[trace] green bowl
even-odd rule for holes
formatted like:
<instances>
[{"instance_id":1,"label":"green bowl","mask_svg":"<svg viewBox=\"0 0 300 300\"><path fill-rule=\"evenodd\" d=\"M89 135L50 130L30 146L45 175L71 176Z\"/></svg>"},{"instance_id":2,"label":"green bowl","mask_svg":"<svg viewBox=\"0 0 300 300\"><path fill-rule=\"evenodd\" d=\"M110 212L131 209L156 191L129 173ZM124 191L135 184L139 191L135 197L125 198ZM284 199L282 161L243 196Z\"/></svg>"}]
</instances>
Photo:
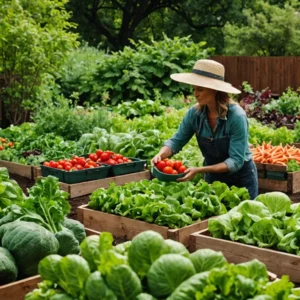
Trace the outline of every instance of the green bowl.
<instances>
[{"instance_id":1,"label":"green bowl","mask_svg":"<svg viewBox=\"0 0 300 300\"><path fill-rule=\"evenodd\" d=\"M183 173L177 174L171 175L173 174L167 174L160 171L154 166L153 165L152 172L153 176L160 180L161 181L169 182L173 181L177 181L178 178L181 178L185 176L185 174Z\"/></svg>"}]
</instances>

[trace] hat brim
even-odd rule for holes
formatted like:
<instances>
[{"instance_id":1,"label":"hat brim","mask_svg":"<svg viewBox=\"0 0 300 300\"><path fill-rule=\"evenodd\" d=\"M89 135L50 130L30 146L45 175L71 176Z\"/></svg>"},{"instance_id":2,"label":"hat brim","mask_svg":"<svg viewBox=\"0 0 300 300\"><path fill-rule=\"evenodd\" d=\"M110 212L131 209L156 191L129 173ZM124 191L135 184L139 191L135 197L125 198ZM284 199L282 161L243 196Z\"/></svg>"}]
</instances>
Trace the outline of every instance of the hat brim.
<instances>
[{"instance_id":1,"label":"hat brim","mask_svg":"<svg viewBox=\"0 0 300 300\"><path fill-rule=\"evenodd\" d=\"M176 81L192 85L204 87L233 94L239 94L242 92L241 91L235 88L229 83L216 79L192 73L178 73L174 74L171 74L171 78Z\"/></svg>"}]
</instances>

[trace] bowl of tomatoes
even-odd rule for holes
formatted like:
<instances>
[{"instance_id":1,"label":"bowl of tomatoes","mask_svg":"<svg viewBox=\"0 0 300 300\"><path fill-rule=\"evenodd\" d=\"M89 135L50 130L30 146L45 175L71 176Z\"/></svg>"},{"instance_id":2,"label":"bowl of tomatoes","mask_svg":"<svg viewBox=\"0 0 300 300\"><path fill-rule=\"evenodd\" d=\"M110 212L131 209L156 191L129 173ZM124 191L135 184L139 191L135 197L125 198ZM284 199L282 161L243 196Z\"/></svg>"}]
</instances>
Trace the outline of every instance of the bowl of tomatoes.
<instances>
[{"instance_id":1,"label":"bowl of tomatoes","mask_svg":"<svg viewBox=\"0 0 300 300\"><path fill-rule=\"evenodd\" d=\"M187 168L182 162L182 161L170 159L165 159L160 161L159 161L154 165L152 170L153 176L162 181L169 182L173 181L177 181L178 178L181 178L185 176L184 172Z\"/></svg>"}]
</instances>

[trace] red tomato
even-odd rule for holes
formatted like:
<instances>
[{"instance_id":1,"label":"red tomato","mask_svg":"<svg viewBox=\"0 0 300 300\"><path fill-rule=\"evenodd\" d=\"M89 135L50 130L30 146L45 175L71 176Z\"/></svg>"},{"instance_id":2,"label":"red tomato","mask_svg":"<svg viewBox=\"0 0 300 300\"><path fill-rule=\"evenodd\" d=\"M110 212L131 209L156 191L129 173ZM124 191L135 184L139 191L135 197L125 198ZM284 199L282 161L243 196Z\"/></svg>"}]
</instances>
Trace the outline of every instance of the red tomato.
<instances>
[{"instance_id":1,"label":"red tomato","mask_svg":"<svg viewBox=\"0 0 300 300\"><path fill-rule=\"evenodd\" d=\"M50 162L50 167L55 168L57 168L58 163L52 160Z\"/></svg>"},{"instance_id":2,"label":"red tomato","mask_svg":"<svg viewBox=\"0 0 300 300\"><path fill-rule=\"evenodd\" d=\"M73 166L76 166L74 165L78 164L78 159L77 158L73 158L71 161Z\"/></svg>"},{"instance_id":3,"label":"red tomato","mask_svg":"<svg viewBox=\"0 0 300 300\"><path fill-rule=\"evenodd\" d=\"M100 158L101 158L101 161L107 161L110 157L110 153L106 152L103 152Z\"/></svg>"},{"instance_id":4,"label":"red tomato","mask_svg":"<svg viewBox=\"0 0 300 300\"><path fill-rule=\"evenodd\" d=\"M0 146L0 150L3 150L3 146L1 144Z\"/></svg>"},{"instance_id":5,"label":"red tomato","mask_svg":"<svg viewBox=\"0 0 300 300\"><path fill-rule=\"evenodd\" d=\"M100 158L103 152L103 151L99 149L99 150L96 151L97 157Z\"/></svg>"},{"instance_id":6,"label":"red tomato","mask_svg":"<svg viewBox=\"0 0 300 300\"><path fill-rule=\"evenodd\" d=\"M91 167L91 164L90 166L87 162L83 167L85 169L87 169Z\"/></svg>"},{"instance_id":7,"label":"red tomato","mask_svg":"<svg viewBox=\"0 0 300 300\"><path fill-rule=\"evenodd\" d=\"M44 162L43 165L49 167L50 167L50 163L48 162Z\"/></svg>"},{"instance_id":8,"label":"red tomato","mask_svg":"<svg viewBox=\"0 0 300 300\"><path fill-rule=\"evenodd\" d=\"M172 174L175 174L173 175L178 174L178 171L177 170L173 170Z\"/></svg>"},{"instance_id":9,"label":"red tomato","mask_svg":"<svg viewBox=\"0 0 300 300\"><path fill-rule=\"evenodd\" d=\"M126 162L128 162L128 158L127 157L123 157L123 161Z\"/></svg>"},{"instance_id":10,"label":"red tomato","mask_svg":"<svg viewBox=\"0 0 300 300\"><path fill-rule=\"evenodd\" d=\"M116 160L121 159L123 159L123 156L120 154L115 154Z\"/></svg>"},{"instance_id":11,"label":"red tomato","mask_svg":"<svg viewBox=\"0 0 300 300\"><path fill-rule=\"evenodd\" d=\"M96 162L101 163L101 161L102 163L101 158L98 158Z\"/></svg>"},{"instance_id":12,"label":"red tomato","mask_svg":"<svg viewBox=\"0 0 300 300\"><path fill-rule=\"evenodd\" d=\"M164 161L158 161L155 166L156 166L156 167L159 171L163 171L163 170L166 166L166 162Z\"/></svg>"},{"instance_id":13,"label":"red tomato","mask_svg":"<svg viewBox=\"0 0 300 300\"><path fill-rule=\"evenodd\" d=\"M180 170L178 169L182 166L182 162L180 161L175 161L174 163L174 167L173 168L177 170Z\"/></svg>"},{"instance_id":14,"label":"red tomato","mask_svg":"<svg viewBox=\"0 0 300 300\"><path fill-rule=\"evenodd\" d=\"M172 174L174 170L172 167L168 166L167 166L163 169L163 173L170 174Z\"/></svg>"},{"instance_id":15,"label":"red tomato","mask_svg":"<svg viewBox=\"0 0 300 300\"><path fill-rule=\"evenodd\" d=\"M174 167L174 161L172 160L167 160L166 162L166 166L168 166L172 168Z\"/></svg>"},{"instance_id":16,"label":"red tomato","mask_svg":"<svg viewBox=\"0 0 300 300\"><path fill-rule=\"evenodd\" d=\"M179 174L180 173L184 173L187 168L183 165L178 169Z\"/></svg>"},{"instance_id":17,"label":"red tomato","mask_svg":"<svg viewBox=\"0 0 300 300\"><path fill-rule=\"evenodd\" d=\"M119 158L119 159L116 160L118 164L120 164L124 163L124 160Z\"/></svg>"},{"instance_id":18,"label":"red tomato","mask_svg":"<svg viewBox=\"0 0 300 300\"><path fill-rule=\"evenodd\" d=\"M4 138L0 138L0 140L2 143L6 143L6 139Z\"/></svg>"},{"instance_id":19,"label":"red tomato","mask_svg":"<svg viewBox=\"0 0 300 300\"><path fill-rule=\"evenodd\" d=\"M72 167L72 166L68 164L69 165L65 165L64 169L66 170L64 171L70 171Z\"/></svg>"},{"instance_id":20,"label":"red tomato","mask_svg":"<svg viewBox=\"0 0 300 300\"><path fill-rule=\"evenodd\" d=\"M77 164L82 165L80 166L84 166L86 163L86 159L84 158L78 158L77 160Z\"/></svg>"},{"instance_id":21,"label":"red tomato","mask_svg":"<svg viewBox=\"0 0 300 300\"><path fill-rule=\"evenodd\" d=\"M58 164L57 167L59 169L64 169L64 167L60 164Z\"/></svg>"},{"instance_id":22,"label":"red tomato","mask_svg":"<svg viewBox=\"0 0 300 300\"><path fill-rule=\"evenodd\" d=\"M73 167L69 170L72 171L77 171L79 170L75 167Z\"/></svg>"},{"instance_id":23,"label":"red tomato","mask_svg":"<svg viewBox=\"0 0 300 300\"><path fill-rule=\"evenodd\" d=\"M92 153L87 156L91 159L91 160L95 162L96 160L97 162L98 157L96 153Z\"/></svg>"},{"instance_id":24,"label":"red tomato","mask_svg":"<svg viewBox=\"0 0 300 300\"><path fill-rule=\"evenodd\" d=\"M65 161L61 159L59 161L58 159L58 164L63 166L64 168L65 162Z\"/></svg>"},{"instance_id":25,"label":"red tomato","mask_svg":"<svg viewBox=\"0 0 300 300\"><path fill-rule=\"evenodd\" d=\"M73 167L77 168L77 170L82 170L83 168L83 166L79 164L77 164Z\"/></svg>"},{"instance_id":26,"label":"red tomato","mask_svg":"<svg viewBox=\"0 0 300 300\"><path fill-rule=\"evenodd\" d=\"M65 170L67 166L68 168L68 165L71 169L73 166L74 165L70 162L65 162L64 166Z\"/></svg>"},{"instance_id":27,"label":"red tomato","mask_svg":"<svg viewBox=\"0 0 300 300\"><path fill-rule=\"evenodd\" d=\"M107 164L111 165L115 165L118 163L116 161L112 159L108 159L108 160L104 162Z\"/></svg>"},{"instance_id":28,"label":"red tomato","mask_svg":"<svg viewBox=\"0 0 300 300\"><path fill-rule=\"evenodd\" d=\"M127 159L127 162L132 162L132 160L131 159Z\"/></svg>"},{"instance_id":29,"label":"red tomato","mask_svg":"<svg viewBox=\"0 0 300 300\"><path fill-rule=\"evenodd\" d=\"M94 167L97 167L99 165L97 163L93 161L88 161L90 162L86 163Z\"/></svg>"},{"instance_id":30,"label":"red tomato","mask_svg":"<svg viewBox=\"0 0 300 300\"><path fill-rule=\"evenodd\" d=\"M14 143L12 142L10 142L6 145L9 147L13 147L14 145Z\"/></svg>"}]
</instances>

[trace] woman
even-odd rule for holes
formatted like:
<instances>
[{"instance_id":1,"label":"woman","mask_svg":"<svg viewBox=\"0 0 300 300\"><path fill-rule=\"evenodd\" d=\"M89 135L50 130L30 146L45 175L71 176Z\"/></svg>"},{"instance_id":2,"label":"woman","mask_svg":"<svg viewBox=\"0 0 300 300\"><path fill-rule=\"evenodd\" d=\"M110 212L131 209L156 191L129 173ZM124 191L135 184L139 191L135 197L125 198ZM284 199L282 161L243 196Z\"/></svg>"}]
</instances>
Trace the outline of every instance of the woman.
<instances>
[{"instance_id":1,"label":"woman","mask_svg":"<svg viewBox=\"0 0 300 300\"><path fill-rule=\"evenodd\" d=\"M197 60L191 73L186 73L172 74L171 78L176 81L188 84L193 85L195 97L198 103L189 109L182 122L176 134L164 143L164 145L159 152L152 160L152 165L158 161L172 156L181 150L195 134L204 159L203 167L190 167L185 172L185 176L177 181L185 181L190 180L198 173L204 173L204 178L209 184L217 180L225 183L231 186L246 187L252 200L258 195L258 183L256 166L253 161L248 141L248 123L246 115L242 108L230 99L228 93L237 94L241 92L230 84L224 81L225 70L223 65L213 60Z\"/></svg>"}]
</instances>

